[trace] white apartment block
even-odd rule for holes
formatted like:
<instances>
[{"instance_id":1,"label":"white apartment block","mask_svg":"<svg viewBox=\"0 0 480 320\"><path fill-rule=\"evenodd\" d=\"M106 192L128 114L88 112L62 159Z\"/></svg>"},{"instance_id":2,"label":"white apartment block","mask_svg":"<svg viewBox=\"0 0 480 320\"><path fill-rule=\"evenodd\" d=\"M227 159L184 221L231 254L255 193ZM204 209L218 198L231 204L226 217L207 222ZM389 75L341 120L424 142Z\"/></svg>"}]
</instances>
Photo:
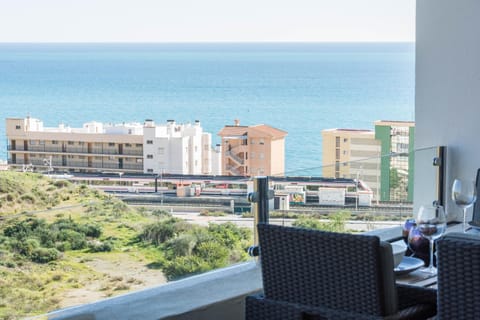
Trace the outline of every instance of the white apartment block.
<instances>
[{"instance_id":1,"label":"white apartment block","mask_svg":"<svg viewBox=\"0 0 480 320\"><path fill-rule=\"evenodd\" d=\"M85 123L82 128L73 128L61 124L57 127L45 127L41 120L28 117L26 118L6 118L6 131L8 142L9 165L16 168L34 167L41 171L51 166L55 170L66 170L78 172L104 172L149 173L158 174L162 173L183 174L212 174L212 158L211 135L203 131L198 121L193 125L177 125L173 120L162 126L155 126L153 121L149 120L144 123L103 124L98 122Z\"/></svg>"},{"instance_id":2,"label":"white apartment block","mask_svg":"<svg viewBox=\"0 0 480 320\"><path fill-rule=\"evenodd\" d=\"M144 161L144 173L151 173L193 174L197 175L212 173L212 157L211 134L203 131L199 121L195 121L195 125L187 124L176 124L174 120L169 120L166 125L156 126L152 120L145 121L143 138L144 152L145 156Z\"/></svg>"}]
</instances>

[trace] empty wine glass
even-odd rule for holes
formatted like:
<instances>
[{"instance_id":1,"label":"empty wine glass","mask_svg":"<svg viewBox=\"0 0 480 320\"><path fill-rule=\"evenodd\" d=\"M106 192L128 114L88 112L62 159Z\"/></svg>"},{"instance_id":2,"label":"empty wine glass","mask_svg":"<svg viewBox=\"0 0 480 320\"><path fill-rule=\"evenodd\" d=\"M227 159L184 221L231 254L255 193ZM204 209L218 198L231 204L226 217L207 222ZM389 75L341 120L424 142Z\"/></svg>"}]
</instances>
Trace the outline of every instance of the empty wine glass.
<instances>
[{"instance_id":1,"label":"empty wine glass","mask_svg":"<svg viewBox=\"0 0 480 320\"><path fill-rule=\"evenodd\" d=\"M442 206L436 205L438 206L421 206L419 209L416 221L417 223L417 228L424 238L428 239L430 243L430 261L429 266L423 269L423 271L433 274L436 274L437 270L433 265L434 249L434 240L438 238L445 232L446 228L446 217L445 212Z\"/></svg>"},{"instance_id":2,"label":"empty wine glass","mask_svg":"<svg viewBox=\"0 0 480 320\"><path fill-rule=\"evenodd\" d=\"M452 188L452 199L456 205L463 209L463 231L466 232L467 228L466 218L467 208L473 205L476 200L477 195L476 194L476 187L474 181L467 180L455 179Z\"/></svg>"}]
</instances>

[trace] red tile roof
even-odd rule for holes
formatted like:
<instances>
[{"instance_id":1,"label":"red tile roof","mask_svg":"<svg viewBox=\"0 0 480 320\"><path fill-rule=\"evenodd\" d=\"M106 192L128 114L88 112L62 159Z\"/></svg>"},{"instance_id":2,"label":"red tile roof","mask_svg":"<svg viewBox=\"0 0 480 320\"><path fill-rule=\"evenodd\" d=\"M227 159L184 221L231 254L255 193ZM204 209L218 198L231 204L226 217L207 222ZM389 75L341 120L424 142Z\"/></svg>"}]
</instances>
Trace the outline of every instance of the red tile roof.
<instances>
[{"instance_id":1,"label":"red tile roof","mask_svg":"<svg viewBox=\"0 0 480 320\"><path fill-rule=\"evenodd\" d=\"M285 131L278 129L272 127L264 124L252 126L226 126L217 134L220 136L235 136L248 135L256 137L266 137L274 139L281 138L285 137L288 133Z\"/></svg>"}]
</instances>

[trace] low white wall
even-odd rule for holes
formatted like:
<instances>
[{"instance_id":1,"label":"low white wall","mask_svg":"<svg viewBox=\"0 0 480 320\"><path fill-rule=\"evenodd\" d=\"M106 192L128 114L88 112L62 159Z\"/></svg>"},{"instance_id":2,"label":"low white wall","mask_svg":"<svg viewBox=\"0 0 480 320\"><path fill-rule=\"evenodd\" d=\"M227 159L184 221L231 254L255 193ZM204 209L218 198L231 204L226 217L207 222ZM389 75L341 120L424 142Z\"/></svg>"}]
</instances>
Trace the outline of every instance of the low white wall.
<instances>
[{"instance_id":1,"label":"low white wall","mask_svg":"<svg viewBox=\"0 0 480 320\"><path fill-rule=\"evenodd\" d=\"M112 319L119 320L136 319L149 320L172 319L193 319L197 320L218 319L240 320L244 319L244 297L249 294L260 291L262 287L260 267L254 262L248 262L213 271L203 274L168 283L158 287L135 292L85 305L58 310L48 314L48 319L65 320L93 320Z\"/></svg>"}]
</instances>

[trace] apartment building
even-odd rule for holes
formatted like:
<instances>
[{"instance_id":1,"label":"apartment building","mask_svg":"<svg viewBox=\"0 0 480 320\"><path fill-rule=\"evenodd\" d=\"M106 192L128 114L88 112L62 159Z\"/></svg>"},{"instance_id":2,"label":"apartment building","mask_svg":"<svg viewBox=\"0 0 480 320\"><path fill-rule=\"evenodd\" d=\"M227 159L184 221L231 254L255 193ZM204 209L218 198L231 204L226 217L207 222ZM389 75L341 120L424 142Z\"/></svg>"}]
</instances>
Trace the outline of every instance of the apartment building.
<instances>
[{"instance_id":1,"label":"apartment building","mask_svg":"<svg viewBox=\"0 0 480 320\"><path fill-rule=\"evenodd\" d=\"M192 125L178 125L173 121L169 121L165 126L155 126L152 120L148 120L143 123L104 124L97 122L85 123L82 128L73 128L61 124L57 127L45 127L41 120L29 117L25 118L6 118L6 131L8 142L9 165L18 168L35 167L41 170L51 167L56 170L66 170L78 172L99 172L107 171L131 173L157 173L209 174L211 170L211 135L203 132L199 122Z\"/></svg>"},{"instance_id":2,"label":"apartment building","mask_svg":"<svg viewBox=\"0 0 480 320\"><path fill-rule=\"evenodd\" d=\"M380 195L382 201L397 201L405 198L409 201L413 201L414 160L415 156L414 149L414 141L415 123L412 121L392 121L380 120L375 122L375 137L382 143L382 155L390 155L388 156L383 156L381 162L381 191Z\"/></svg>"},{"instance_id":3,"label":"apartment building","mask_svg":"<svg viewBox=\"0 0 480 320\"><path fill-rule=\"evenodd\" d=\"M323 176L327 177L359 179L366 183L373 191L374 199L381 201L413 201L413 174L414 154L413 150L414 122L408 121L390 121L380 120L374 122L375 130L339 129L328 129L322 131L323 145Z\"/></svg>"},{"instance_id":4,"label":"apartment building","mask_svg":"<svg viewBox=\"0 0 480 320\"><path fill-rule=\"evenodd\" d=\"M378 194L380 186L380 164L381 142L375 139L375 132L371 130L347 129L328 129L322 131L323 147L323 176L331 178L344 178L359 179L366 183L372 190L375 199L378 198Z\"/></svg>"},{"instance_id":5,"label":"apartment building","mask_svg":"<svg viewBox=\"0 0 480 320\"><path fill-rule=\"evenodd\" d=\"M194 125L188 124L176 124L174 120L168 120L166 125L156 126L152 120L146 120L144 128L143 141L145 157L144 168L144 173L158 173L189 174L212 174L212 155L211 134L204 132L197 119Z\"/></svg>"},{"instance_id":6,"label":"apartment building","mask_svg":"<svg viewBox=\"0 0 480 320\"><path fill-rule=\"evenodd\" d=\"M272 176L274 175L281 176L285 175L285 139L287 132L264 124L249 126L241 126L238 120L235 120L235 125L227 125L217 134L221 137L222 157L222 175L250 176L263 175Z\"/></svg>"}]
</instances>

